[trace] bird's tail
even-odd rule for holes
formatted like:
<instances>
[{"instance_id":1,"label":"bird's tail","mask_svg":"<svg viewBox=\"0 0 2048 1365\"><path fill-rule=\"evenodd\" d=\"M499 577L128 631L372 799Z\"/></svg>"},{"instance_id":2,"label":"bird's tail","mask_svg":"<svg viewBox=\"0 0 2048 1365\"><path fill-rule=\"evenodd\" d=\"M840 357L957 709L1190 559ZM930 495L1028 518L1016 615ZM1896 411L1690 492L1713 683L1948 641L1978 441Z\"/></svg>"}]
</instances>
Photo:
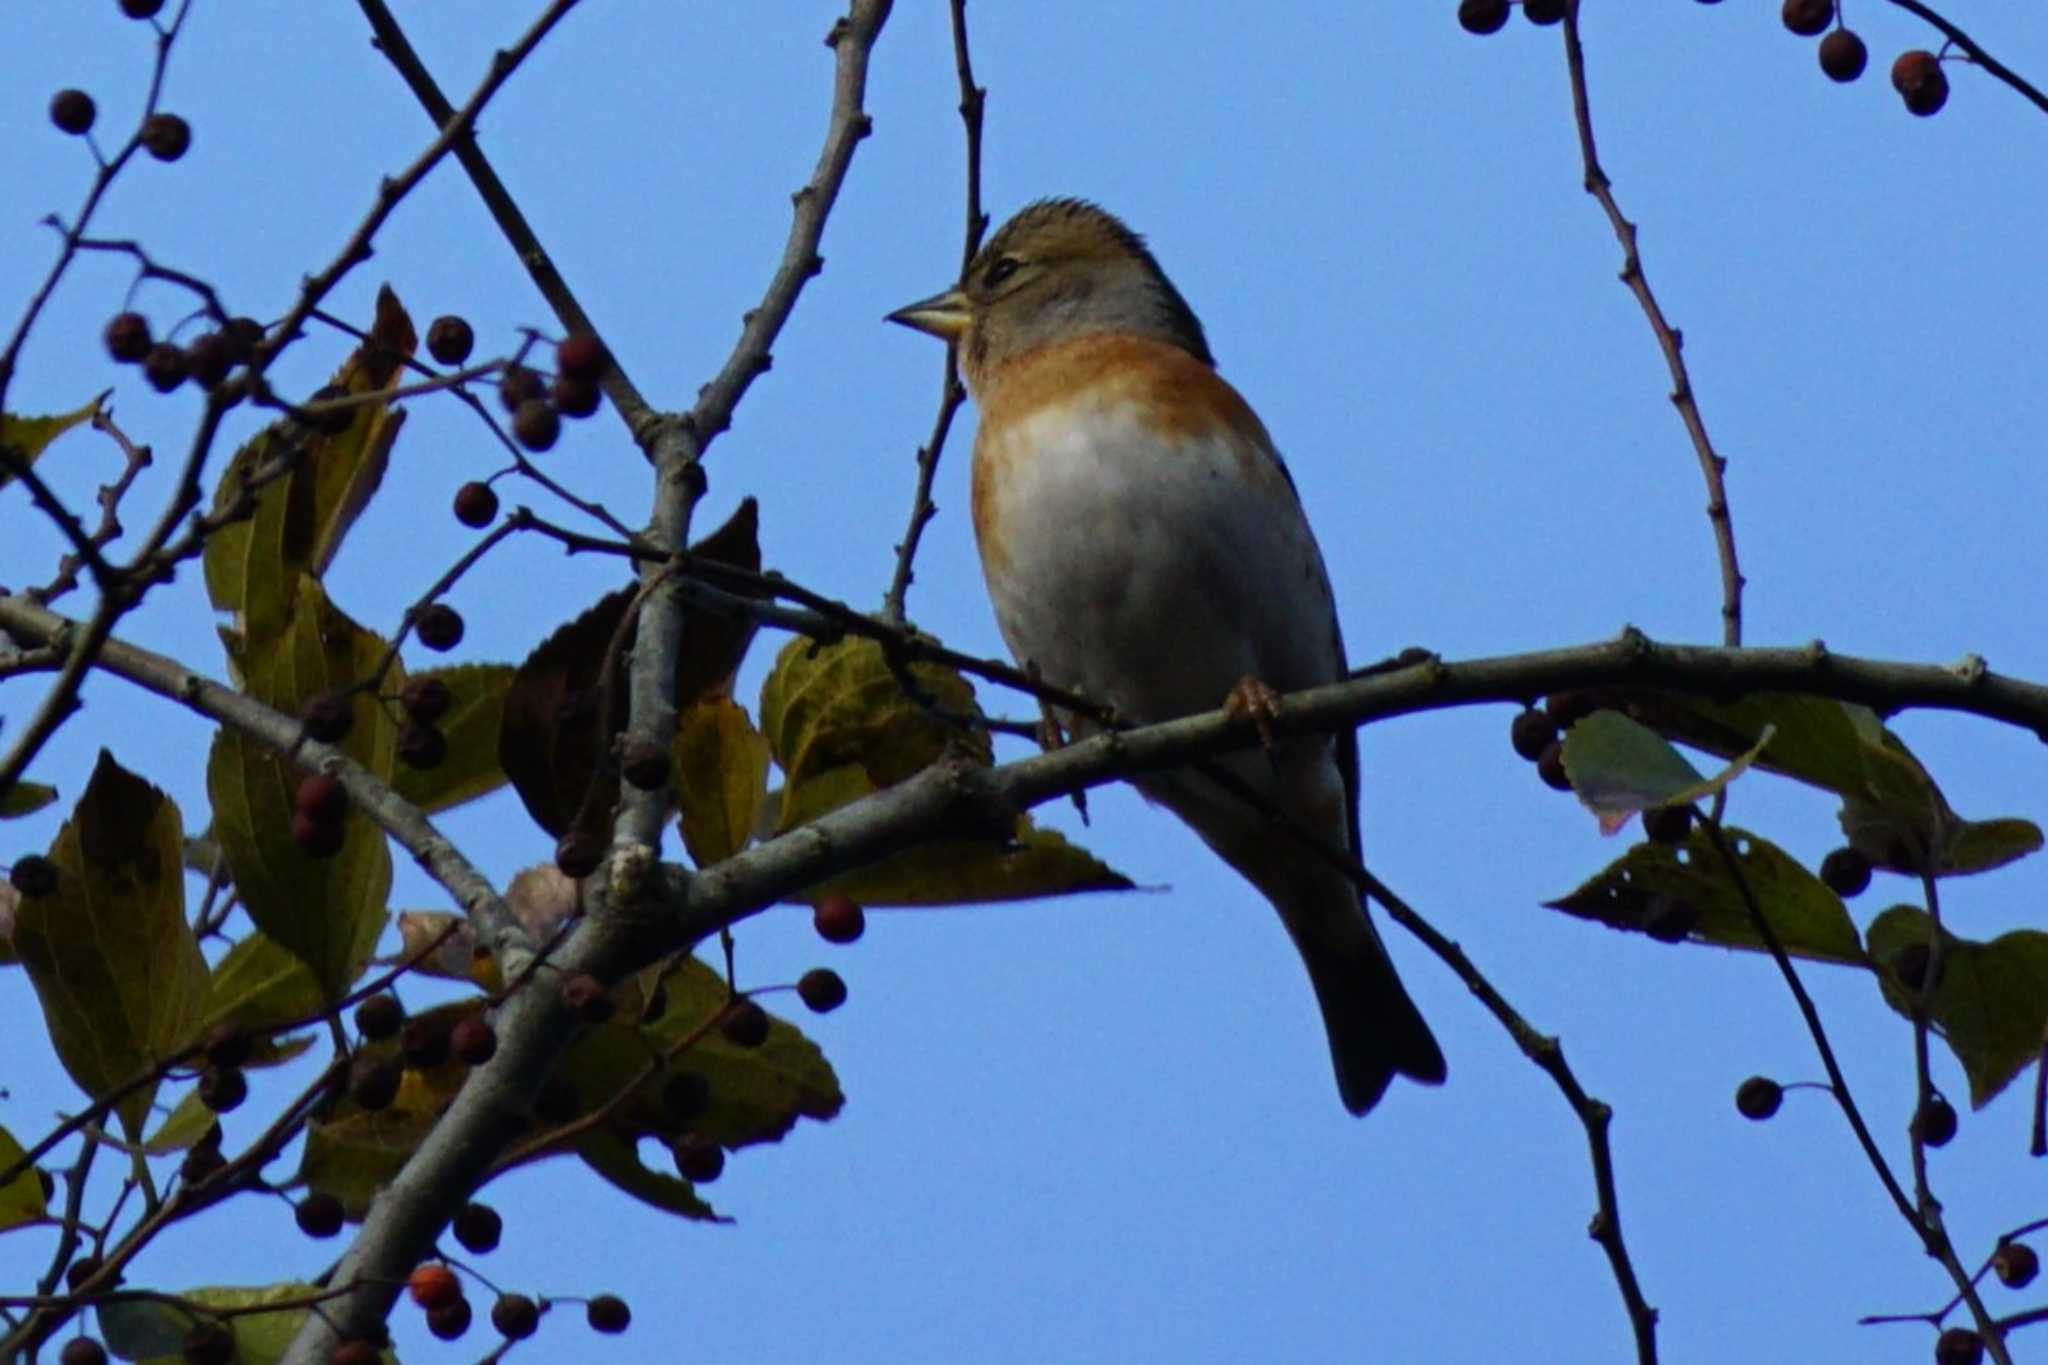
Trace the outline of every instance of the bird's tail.
<instances>
[{"instance_id":1,"label":"bird's tail","mask_svg":"<svg viewBox=\"0 0 2048 1365\"><path fill-rule=\"evenodd\" d=\"M1335 888L1323 894L1314 908L1278 906L1309 974L1323 1018L1340 1095L1349 1112L1361 1116L1377 1105L1395 1073L1429 1085L1444 1082L1447 1064L1430 1028L1407 993L1376 930L1347 882L1342 886L1343 913L1330 907Z\"/></svg>"}]
</instances>

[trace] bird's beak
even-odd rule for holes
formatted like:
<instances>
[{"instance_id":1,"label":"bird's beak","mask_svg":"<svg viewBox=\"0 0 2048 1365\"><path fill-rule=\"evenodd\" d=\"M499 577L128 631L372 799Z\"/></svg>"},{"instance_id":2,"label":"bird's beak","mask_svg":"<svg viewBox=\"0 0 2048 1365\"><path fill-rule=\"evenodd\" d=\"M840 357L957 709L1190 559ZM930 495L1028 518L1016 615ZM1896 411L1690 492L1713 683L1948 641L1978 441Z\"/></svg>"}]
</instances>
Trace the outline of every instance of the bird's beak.
<instances>
[{"instance_id":1,"label":"bird's beak","mask_svg":"<svg viewBox=\"0 0 2048 1365\"><path fill-rule=\"evenodd\" d=\"M886 320L950 341L957 340L968 328L971 315L967 298L961 289L954 287L947 291L889 313Z\"/></svg>"}]
</instances>

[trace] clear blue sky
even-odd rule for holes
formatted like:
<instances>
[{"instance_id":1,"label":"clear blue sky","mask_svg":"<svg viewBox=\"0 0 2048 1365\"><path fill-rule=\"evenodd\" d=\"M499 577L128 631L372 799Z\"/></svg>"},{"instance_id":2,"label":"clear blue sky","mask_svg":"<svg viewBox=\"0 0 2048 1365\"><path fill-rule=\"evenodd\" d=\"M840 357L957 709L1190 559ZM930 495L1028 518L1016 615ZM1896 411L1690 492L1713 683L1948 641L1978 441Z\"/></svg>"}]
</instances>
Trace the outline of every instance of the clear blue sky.
<instances>
[{"instance_id":1,"label":"clear blue sky","mask_svg":"<svg viewBox=\"0 0 2048 1365\"><path fill-rule=\"evenodd\" d=\"M554 1360L1624 1360L1628 1330L1604 1260L1584 1232L1594 1201L1578 1123L1450 974L1398 932L1391 948L1451 1059L1446 1089L1399 1088L1363 1123L1337 1105L1308 988L1269 910L1165 814L1103 792L1082 839L1152 891L1039 905L877 916L857 947L831 950L793 910L742 927L742 976L769 983L829 961L849 979L851 1004L810 1023L850 1096L842 1117L736 1158L708 1194L736 1227L686 1226L640 1208L570 1166L526 1172L490 1192L508 1225L487 1272L530 1293L621 1292L637 1322L618 1342L551 1320L537 1347ZM1582 189L1557 29L1466 36L1443 1L1366 7L975 5L973 46L988 102L987 201L997 217L1044 193L1096 197L1146 235L1292 463L1361 660L1420 644L1457 657L1595 640L1630 622L1663 639L1718 640L1718 586L1698 475L1607 225ZM1930 43L1915 19L1874 0L1854 6L1873 70L1837 88L1766 4L1587 3L1588 60L1602 147L1724 453L1749 588L1748 639L1937 662L1980 651L1999 670L2048 679L2041 613L2043 220L2048 118L1967 68L1938 118L1908 117L1884 79L1892 53ZM1501 708L1385 723L1364 735L1366 843L1376 869L1463 946L1611 1104L1624 1219L1669 1361L1928 1359L1925 1332L1855 1326L1857 1315L1934 1307L1950 1292L1884 1198L1832 1104L1802 1091L1766 1126L1739 1119L1729 1097L1742 1076L1817 1077L1812 1048L1768 960L1621 936L1538 908L1624 849L1513 758ZM650 397L683 407L724 356L782 246L790 194L810 172L829 96L828 4L583 6L486 114L484 143L610 341ZM823 245L827 262L711 464L704 525L755 493L772 566L860 606L880 601L937 390L937 348L879 319L950 281L958 260L962 155L943 3L900 0L873 65L874 124ZM134 168L101 223L273 317L430 133L351 6L202 6L173 65L166 102L195 126L184 162ZM59 85L91 89L111 129L139 108L149 42L108 3L0 7L0 313L11 326L90 170L41 112ZM400 210L334 306L358 318L388 280L420 320L458 310L492 348L548 313L451 162ZM386 486L329 581L351 612L385 628L467 542L446 499L498 461L454 403L417 402ZM129 274L102 258L73 272L24 360L11 405L54 412L110 384L128 430L175 451L200 404L107 367L96 339ZM100 742L201 815L204 727L172 705L104 679L35 774L74 795ZM2038 1212L2022 1085L1964 1124L1934 1172L1965 1257ZM471 623L459 659L514 659L611 583L610 568L529 544L454 598ZM2048 757L2031 738L1971 720L1910 716L1898 724L1965 815L2048 817ZM298 1237L283 1206L251 1202L164 1239L136 1276L170 1288L317 1272L333 1249ZM1864 1106L1897 1162L1912 1097L1910 1032L1857 973L1807 970ZM1000 653L965 522L966 428L950 448L911 606L918 623L965 650ZM31 1137L79 1098L42 1051L33 992L0 971L0 1124ZM399 8L444 85L463 91L531 8L449 0ZM614 421L572 426L548 467L630 519L645 503L643 463ZM1731 810L1813 864L1838 840L1828 799L1766 779L1744 780ZM2046 861L1946 888L1950 924L1981 939L2039 919ZM136 640L221 670L196 574L131 623ZM445 821L494 875L549 856L503 795ZM1952 15L2023 73L2048 77L2048 12L1959 2ZM18 493L0 495L0 583L38 581L57 549ZM110 460L87 436L45 466L83 504ZM316 337L274 375L310 391L345 348ZM0 1238L0 1285L26 1288L48 1248ZM440 1348L398 1314L408 1359L472 1359L488 1334ZM44 843L56 818L0 827L0 857ZM439 892L400 859L396 906L439 906ZM40 683L0 685L0 716L24 716ZM1905 881L1880 877L1858 914L1910 897ZM773 639L741 682L752 698Z\"/></svg>"}]
</instances>

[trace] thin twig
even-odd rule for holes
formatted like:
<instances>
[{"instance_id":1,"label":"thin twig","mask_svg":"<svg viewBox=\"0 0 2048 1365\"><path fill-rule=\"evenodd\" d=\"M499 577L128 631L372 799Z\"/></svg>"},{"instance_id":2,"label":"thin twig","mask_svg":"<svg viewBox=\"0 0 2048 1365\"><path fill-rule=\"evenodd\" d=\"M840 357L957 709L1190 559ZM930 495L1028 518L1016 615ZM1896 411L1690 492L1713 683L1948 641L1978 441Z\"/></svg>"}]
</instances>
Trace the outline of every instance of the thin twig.
<instances>
[{"instance_id":1,"label":"thin twig","mask_svg":"<svg viewBox=\"0 0 2048 1365\"><path fill-rule=\"evenodd\" d=\"M1995 78L2005 83L2044 112L2048 112L2048 96L1995 58L1959 27L1919 0L1889 0L1892 4L1917 16L1943 34L1946 39L1964 52L1973 62Z\"/></svg>"}]
</instances>

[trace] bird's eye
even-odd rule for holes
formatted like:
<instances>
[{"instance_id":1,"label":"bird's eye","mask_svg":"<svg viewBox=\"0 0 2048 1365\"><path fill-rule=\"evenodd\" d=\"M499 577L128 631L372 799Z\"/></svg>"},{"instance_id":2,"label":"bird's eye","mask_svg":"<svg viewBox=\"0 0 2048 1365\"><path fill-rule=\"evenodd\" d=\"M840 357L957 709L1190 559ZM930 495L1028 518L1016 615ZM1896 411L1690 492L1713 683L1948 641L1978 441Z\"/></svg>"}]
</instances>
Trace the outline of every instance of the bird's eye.
<instances>
[{"instance_id":1,"label":"bird's eye","mask_svg":"<svg viewBox=\"0 0 2048 1365\"><path fill-rule=\"evenodd\" d=\"M986 271L984 277L984 286L990 288L996 287L1012 276L1020 267L1021 263L1017 258L1006 255L997 259Z\"/></svg>"}]
</instances>

